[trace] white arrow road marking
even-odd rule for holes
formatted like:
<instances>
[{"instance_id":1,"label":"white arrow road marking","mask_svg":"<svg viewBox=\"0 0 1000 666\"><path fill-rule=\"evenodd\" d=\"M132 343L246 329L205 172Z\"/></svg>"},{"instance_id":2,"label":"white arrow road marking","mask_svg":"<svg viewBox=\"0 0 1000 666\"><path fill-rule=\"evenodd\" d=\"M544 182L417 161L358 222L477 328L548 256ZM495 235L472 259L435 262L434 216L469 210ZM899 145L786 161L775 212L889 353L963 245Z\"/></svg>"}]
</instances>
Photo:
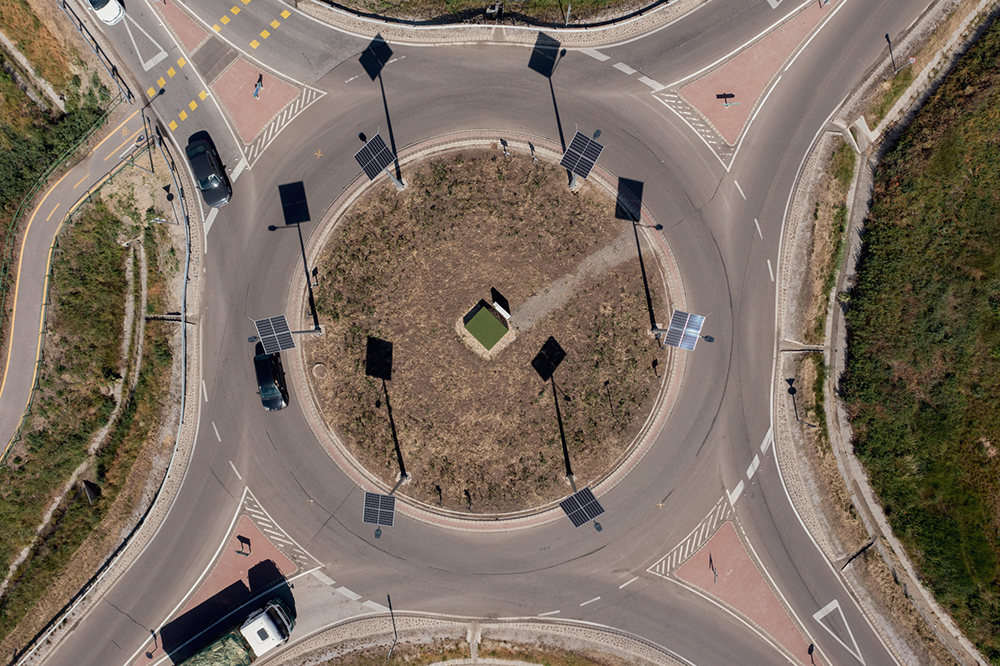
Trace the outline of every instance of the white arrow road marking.
<instances>
[{"instance_id":1,"label":"white arrow road marking","mask_svg":"<svg viewBox=\"0 0 1000 666\"><path fill-rule=\"evenodd\" d=\"M814 619L843 647L862 664L866 664L865 663L852 632L851 631L841 608L838 600L834 599L828 604L813 615ZM839 637L828 627L820 620L835 610L838 612L843 623L846 628L851 641L854 647L853 650Z\"/></svg>"},{"instance_id":2,"label":"white arrow road marking","mask_svg":"<svg viewBox=\"0 0 1000 666\"><path fill-rule=\"evenodd\" d=\"M142 61L143 71L148 71L166 57L167 53L157 41L147 32L126 12L125 17L125 26L130 38L136 53ZM142 60L143 57L138 47L134 36L129 26L130 22L140 31L144 34L147 39L159 49L158 53L148 60Z\"/></svg>"}]
</instances>

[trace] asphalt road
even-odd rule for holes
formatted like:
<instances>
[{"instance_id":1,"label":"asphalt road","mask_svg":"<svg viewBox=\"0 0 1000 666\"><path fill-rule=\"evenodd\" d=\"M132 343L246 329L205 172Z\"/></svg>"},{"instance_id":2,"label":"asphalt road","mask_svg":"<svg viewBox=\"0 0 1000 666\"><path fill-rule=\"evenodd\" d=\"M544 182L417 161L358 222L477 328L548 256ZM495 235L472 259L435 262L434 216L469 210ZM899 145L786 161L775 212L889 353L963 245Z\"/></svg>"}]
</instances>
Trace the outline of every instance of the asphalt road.
<instances>
[{"instance_id":1,"label":"asphalt road","mask_svg":"<svg viewBox=\"0 0 1000 666\"><path fill-rule=\"evenodd\" d=\"M389 591L397 608L470 616L534 616L559 610L559 617L609 625L655 641L696 664L781 663L785 658L741 621L683 587L644 573L743 480L771 426L772 371L775 351L775 283L772 276L787 201L803 157L832 112L885 51L884 33L898 34L925 8L925 1L840 2L843 6L785 71L750 126L729 169L647 86L574 49L561 58L550 81L528 68L529 48L487 44L392 46L396 60L383 68L381 82L368 79L357 59L368 40L343 34L297 14L296 30L276 30L252 56L279 73L328 93L294 120L236 182L233 202L219 213L209 233L201 327L204 383L196 450L179 496L156 537L127 573L49 655L48 665L126 664L186 596L218 549L247 485L278 524L321 561L327 574L366 598L380 599ZM306 424L294 385L289 409L263 413L253 386L249 319L284 312L292 276L303 268L300 239L294 228L283 228L277 185L303 180L313 220L301 227L307 237L337 195L357 177L358 132L386 134L389 123L398 149L457 131L486 129L531 135L556 146L569 138L575 122L587 133L598 127L607 146L600 164L614 175L645 182L644 203L658 223L679 264L689 310L710 315L704 332L714 337L689 356L679 398L661 436L639 467L600 500L607 510L600 532L561 520L513 532L487 534L450 530L403 518L377 540L360 520L362 493L335 465ZM776 469L772 446L734 504L736 516L761 562L828 664L852 664L860 660L812 617L835 598L865 664L892 664L891 657L794 513ZM798 7L787 0L774 9L765 1L713 0L682 20L641 38L599 49L666 86L722 59ZM243 146L218 107L209 103L189 128L210 130L231 167L242 159ZM165 123L205 86L190 63L184 78L174 77L155 109ZM258 26L284 7L271 0L253 0L244 21L219 33L242 50ZM185 56L147 5L133 0L127 10L172 60ZM142 81L149 57L118 27L104 30L114 49ZM189 5L210 27L219 9L197 1ZM320 626L323 618L310 618L303 626Z\"/></svg>"}]
</instances>

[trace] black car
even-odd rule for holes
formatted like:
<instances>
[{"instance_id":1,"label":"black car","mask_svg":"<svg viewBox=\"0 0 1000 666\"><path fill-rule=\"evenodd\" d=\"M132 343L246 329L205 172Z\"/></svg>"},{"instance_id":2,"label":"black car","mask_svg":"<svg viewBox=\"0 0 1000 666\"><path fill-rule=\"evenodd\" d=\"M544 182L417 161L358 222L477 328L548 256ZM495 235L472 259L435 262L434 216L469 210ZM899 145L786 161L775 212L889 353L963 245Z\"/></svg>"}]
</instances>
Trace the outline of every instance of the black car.
<instances>
[{"instance_id":1,"label":"black car","mask_svg":"<svg viewBox=\"0 0 1000 666\"><path fill-rule=\"evenodd\" d=\"M258 343L255 350L254 363L260 397L264 408L269 411L279 411L288 405L288 396L284 374L279 353L270 354L264 353L263 345Z\"/></svg>"},{"instance_id":2,"label":"black car","mask_svg":"<svg viewBox=\"0 0 1000 666\"><path fill-rule=\"evenodd\" d=\"M229 203L232 193L230 182L215 146L210 141L200 138L193 138L186 147L186 152L198 186L207 205L218 208Z\"/></svg>"}]
</instances>

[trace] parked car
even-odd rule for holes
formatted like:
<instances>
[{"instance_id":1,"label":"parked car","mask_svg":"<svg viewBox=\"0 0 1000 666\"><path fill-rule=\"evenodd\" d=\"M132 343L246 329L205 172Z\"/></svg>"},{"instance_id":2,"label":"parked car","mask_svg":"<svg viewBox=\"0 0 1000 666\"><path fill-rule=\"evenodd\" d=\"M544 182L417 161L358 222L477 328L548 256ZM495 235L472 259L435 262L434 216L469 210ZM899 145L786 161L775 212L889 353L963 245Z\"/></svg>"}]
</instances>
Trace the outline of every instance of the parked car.
<instances>
[{"instance_id":1,"label":"parked car","mask_svg":"<svg viewBox=\"0 0 1000 666\"><path fill-rule=\"evenodd\" d=\"M124 17L124 9L118 0L88 0L90 5L97 15L99 19L108 25L114 25L121 21Z\"/></svg>"},{"instance_id":2,"label":"parked car","mask_svg":"<svg viewBox=\"0 0 1000 666\"><path fill-rule=\"evenodd\" d=\"M185 149L198 187L206 204L216 208L226 205L230 201L232 193L231 185L220 157L213 143L206 138L192 138Z\"/></svg>"},{"instance_id":3,"label":"parked car","mask_svg":"<svg viewBox=\"0 0 1000 666\"><path fill-rule=\"evenodd\" d=\"M264 408L269 411L279 411L288 405L288 396L285 379L280 357L280 352L269 354L265 353L262 343L257 343L255 350L254 363L259 393Z\"/></svg>"}]
</instances>

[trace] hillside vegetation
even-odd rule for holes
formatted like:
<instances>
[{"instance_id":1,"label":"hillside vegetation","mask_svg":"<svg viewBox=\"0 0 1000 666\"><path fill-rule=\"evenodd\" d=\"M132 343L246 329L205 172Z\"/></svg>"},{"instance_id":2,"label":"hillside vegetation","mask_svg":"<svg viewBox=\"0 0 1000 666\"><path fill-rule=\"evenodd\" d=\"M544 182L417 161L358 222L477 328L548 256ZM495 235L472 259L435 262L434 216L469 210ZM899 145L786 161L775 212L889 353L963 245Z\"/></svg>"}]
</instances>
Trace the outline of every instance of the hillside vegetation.
<instances>
[{"instance_id":1,"label":"hillside vegetation","mask_svg":"<svg viewBox=\"0 0 1000 666\"><path fill-rule=\"evenodd\" d=\"M1000 663L1000 368L1000 84L1000 29L994 24L966 56L884 158L878 170L857 281L849 294L849 358L842 388L854 422L856 452L866 466L893 529L906 546L925 582L992 663Z\"/></svg>"}]
</instances>

